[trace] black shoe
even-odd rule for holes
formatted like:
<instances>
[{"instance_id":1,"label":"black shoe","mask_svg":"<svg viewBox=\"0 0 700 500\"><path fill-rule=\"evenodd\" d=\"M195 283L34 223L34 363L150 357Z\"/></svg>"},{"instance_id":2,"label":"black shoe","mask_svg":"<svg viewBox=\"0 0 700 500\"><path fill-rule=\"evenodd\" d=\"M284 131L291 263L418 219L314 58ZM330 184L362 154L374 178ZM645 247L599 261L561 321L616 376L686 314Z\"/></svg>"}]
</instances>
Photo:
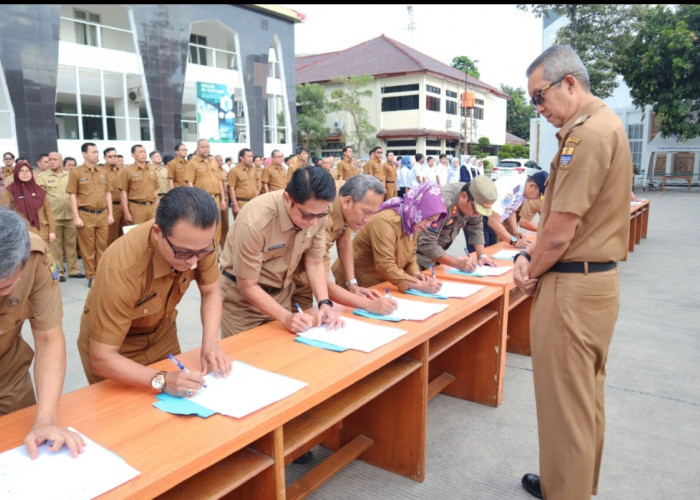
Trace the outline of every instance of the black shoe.
<instances>
[{"instance_id":1,"label":"black shoe","mask_svg":"<svg viewBox=\"0 0 700 500\"><path fill-rule=\"evenodd\" d=\"M521 481L522 485L526 491L537 498L542 499L543 497L541 489L540 479L539 475L528 473L523 476Z\"/></svg>"},{"instance_id":2,"label":"black shoe","mask_svg":"<svg viewBox=\"0 0 700 500\"><path fill-rule=\"evenodd\" d=\"M306 464L312 461L314 456L312 451L308 451L302 455L292 462L294 464Z\"/></svg>"},{"instance_id":3,"label":"black shoe","mask_svg":"<svg viewBox=\"0 0 700 500\"><path fill-rule=\"evenodd\" d=\"M91 287L93 283L94 278L89 278L88 281L88 288L92 288Z\"/></svg>"},{"instance_id":4,"label":"black shoe","mask_svg":"<svg viewBox=\"0 0 700 500\"><path fill-rule=\"evenodd\" d=\"M59 278L60 283L61 282L65 282L66 280L66 279L62 274Z\"/></svg>"},{"instance_id":5,"label":"black shoe","mask_svg":"<svg viewBox=\"0 0 700 500\"><path fill-rule=\"evenodd\" d=\"M69 275L70 278L84 278L86 277L85 274L80 273L73 275Z\"/></svg>"}]
</instances>

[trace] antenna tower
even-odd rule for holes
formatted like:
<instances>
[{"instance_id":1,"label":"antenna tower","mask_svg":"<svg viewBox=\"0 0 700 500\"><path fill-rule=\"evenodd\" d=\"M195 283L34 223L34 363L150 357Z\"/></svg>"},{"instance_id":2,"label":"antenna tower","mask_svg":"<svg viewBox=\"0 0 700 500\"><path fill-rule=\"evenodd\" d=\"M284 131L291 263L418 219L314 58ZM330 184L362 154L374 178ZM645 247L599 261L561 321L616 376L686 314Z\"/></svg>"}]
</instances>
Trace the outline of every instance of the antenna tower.
<instances>
[{"instance_id":1,"label":"antenna tower","mask_svg":"<svg viewBox=\"0 0 700 500\"><path fill-rule=\"evenodd\" d=\"M415 42L414 38L415 34L415 25L413 13L413 5L407 5L408 17L408 24L406 29L409 33L411 42L411 47L415 49Z\"/></svg>"}]
</instances>

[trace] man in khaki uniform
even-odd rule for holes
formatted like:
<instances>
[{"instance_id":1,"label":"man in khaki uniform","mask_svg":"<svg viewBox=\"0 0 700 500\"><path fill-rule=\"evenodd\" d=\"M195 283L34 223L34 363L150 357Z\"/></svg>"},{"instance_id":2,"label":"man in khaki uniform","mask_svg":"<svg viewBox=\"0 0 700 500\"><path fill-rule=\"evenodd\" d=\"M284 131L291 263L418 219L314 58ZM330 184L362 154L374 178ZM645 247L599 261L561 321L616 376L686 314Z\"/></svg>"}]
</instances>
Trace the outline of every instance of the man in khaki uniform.
<instances>
[{"instance_id":1,"label":"man in khaki uniform","mask_svg":"<svg viewBox=\"0 0 700 500\"><path fill-rule=\"evenodd\" d=\"M91 287L100 258L107 246L108 226L114 222L112 209L111 188L104 169L97 166L99 154L95 143L84 143L81 147L84 163L70 171L68 184L66 190L70 195L70 201L74 222L77 228L77 237L84 269L88 280L88 287Z\"/></svg>"},{"instance_id":2,"label":"man in khaki uniform","mask_svg":"<svg viewBox=\"0 0 700 500\"><path fill-rule=\"evenodd\" d=\"M628 138L620 118L600 99L591 94L588 73L580 58L569 45L552 45L527 68L528 90L539 113L557 128L558 151L551 164L548 185L542 202L537 241L514 259L514 281L525 293L534 295L530 324L532 362L537 411L541 478L534 474L526 474L522 479L523 487L533 495L553 499L581 500L597 494L605 427L604 392L607 354L618 312L619 290L617 262L625 257L629 230L629 199L633 166Z\"/></svg>"},{"instance_id":3,"label":"man in khaki uniform","mask_svg":"<svg viewBox=\"0 0 700 500\"><path fill-rule=\"evenodd\" d=\"M221 256L222 275L220 283L224 300L221 333L224 338L276 319L292 332L305 331L314 324L326 323L332 326L336 324L337 316L328 297L327 280L323 259L325 252L325 226L330 204L336 196L334 179L320 167L309 166L296 171L285 190L266 193L254 199L243 208L233 224ZM298 312L292 312L291 299L294 289L293 276L298 265L304 259L311 288L320 308L314 317Z\"/></svg>"},{"instance_id":4,"label":"man in khaki uniform","mask_svg":"<svg viewBox=\"0 0 700 500\"><path fill-rule=\"evenodd\" d=\"M454 183L442 186L442 196L448 214L446 218L439 222L431 224L427 229L419 234L417 248L417 261L422 270L428 269L432 264L439 263L470 272L475 270L477 265L487 265L496 266L495 262L484 252L483 216L489 216L491 207L498 197L497 189L494 183L488 176L478 176L470 183ZM468 235L468 243L475 247L477 255L477 262L472 261L468 252L458 258L446 252L454 240L458 238L463 227Z\"/></svg>"},{"instance_id":5,"label":"man in khaki uniform","mask_svg":"<svg viewBox=\"0 0 700 500\"><path fill-rule=\"evenodd\" d=\"M200 187L211 195L221 210L227 210L228 208L221 168L215 159L210 154L210 145L207 139L200 139L197 143L196 153L188 163L185 179L188 186ZM217 224L216 237L216 241L219 242L221 238L221 226Z\"/></svg>"},{"instance_id":6,"label":"man in khaki uniform","mask_svg":"<svg viewBox=\"0 0 700 500\"><path fill-rule=\"evenodd\" d=\"M330 249L336 242L339 259L345 271L347 290L339 286L328 278L327 285L331 300L353 308L360 308L378 314L390 314L396 307L396 303L389 297L384 297L376 290L360 287L355 278L351 232L360 230L378 210L383 200L384 190L379 181L372 176L358 175L346 181L340 189L337 197L331 204L331 210L326 223L325 253L323 258L326 275L329 278L330 268ZM298 303L303 310L313 307L313 296L306 272L304 261L300 261L294 276L295 291L291 304Z\"/></svg>"},{"instance_id":7,"label":"man in khaki uniform","mask_svg":"<svg viewBox=\"0 0 700 500\"><path fill-rule=\"evenodd\" d=\"M158 201L158 179L154 168L146 163L147 154L145 149L141 144L132 146L131 151L134 163L121 169L119 187L125 225L141 224L155 217Z\"/></svg>"},{"instance_id":8,"label":"man in khaki uniform","mask_svg":"<svg viewBox=\"0 0 700 500\"><path fill-rule=\"evenodd\" d=\"M214 235L221 212L209 194L199 188L180 187L172 190L162 198L154 221L143 223L120 238L106 251L94 287L89 291L82 316L77 344L86 377L91 384L107 378L121 383L156 389L177 396L190 396L202 387L204 374L213 371L217 376L230 374L231 362L219 345L218 336L222 302L218 283L219 273L215 251ZM176 323L177 306L193 279L197 283L201 297L202 340L201 357L201 371L188 372L176 369L164 373L145 366L180 352Z\"/></svg>"},{"instance_id":9,"label":"man in khaki uniform","mask_svg":"<svg viewBox=\"0 0 700 500\"><path fill-rule=\"evenodd\" d=\"M188 151L186 146L182 142L175 146L176 157L167 164L168 172L168 182L169 190L181 186L186 185L185 176L187 169L187 155Z\"/></svg>"},{"instance_id":10,"label":"man in khaki uniform","mask_svg":"<svg viewBox=\"0 0 700 500\"><path fill-rule=\"evenodd\" d=\"M384 186L385 184L385 178L384 169L382 161L382 149L380 146L376 146L370 151L369 160L364 167L364 173L367 174L372 175L381 181Z\"/></svg>"},{"instance_id":11,"label":"man in khaki uniform","mask_svg":"<svg viewBox=\"0 0 700 500\"><path fill-rule=\"evenodd\" d=\"M385 200L392 198L397 196L397 169L395 161L395 157L393 152L387 152L387 161L384 163L383 168L384 184L386 189Z\"/></svg>"},{"instance_id":12,"label":"man in khaki uniform","mask_svg":"<svg viewBox=\"0 0 700 500\"><path fill-rule=\"evenodd\" d=\"M6 185L8 184L7 179L12 178L14 173L14 169L15 157L13 153L9 152L5 152L3 156L3 172L5 180Z\"/></svg>"},{"instance_id":13,"label":"man in khaki uniform","mask_svg":"<svg viewBox=\"0 0 700 500\"><path fill-rule=\"evenodd\" d=\"M244 205L254 198L259 195L257 188L258 181L256 172L254 168L252 151L246 147L240 150L238 157L239 163L229 171L227 179L229 195L232 205L233 215L236 217Z\"/></svg>"},{"instance_id":14,"label":"man in khaki uniform","mask_svg":"<svg viewBox=\"0 0 700 500\"><path fill-rule=\"evenodd\" d=\"M220 222L221 229L220 230L219 247L223 248L229 229L229 207L230 203L228 198L227 179L228 170L226 170L227 166L224 161L223 157L220 155L215 155L214 157L221 170L222 177L222 181L224 185L224 195L225 208L220 208L221 217Z\"/></svg>"},{"instance_id":15,"label":"man in khaki uniform","mask_svg":"<svg viewBox=\"0 0 700 500\"><path fill-rule=\"evenodd\" d=\"M123 232L123 211L121 203L121 192L119 187L120 181L120 173L122 169L118 163L118 155L116 149L112 147L108 147L103 151L104 163L104 169L111 186L112 206L114 219L114 223L109 226L108 235L108 246L118 238Z\"/></svg>"},{"instance_id":16,"label":"man in khaki uniform","mask_svg":"<svg viewBox=\"0 0 700 500\"><path fill-rule=\"evenodd\" d=\"M257 182L256 189L258 194L262 193L262 180L263 164L263 160L262 156L258 155L254 155L253 159L253 163L256 174Z\"/></svg>"},{"instance_id":17,"label":"man in khaki uniform","mask_svg":"<svg viewBox=\"0 0 700 500\"><path fill-rule=\"evenodd\" d=\"M284 189L287 184L286 173L285 168L283 163L284 159L284 155L278 150L273 150L271 156L271 161L269 165L263 169L261 180L264 192L280 190Z\"/></svg>"},{"instance_id":18,"label":"man in khaki uniform","mask_svg":"<svg viewBox=\"0 0 700 500\"><path fill-rule=\"evenodd\" d=\"M298 169L308 165L309 163L309 152L307 148L301 146L297 148L296 154L290 161L289 167L287 171L287 181L289 182L294 172Z\"/></svg>"},{"instance_id":19,"label":"man in khaki uniform","mask_svg":"<svg viewBox=\"0 0 700 500\"><path fill-rule=\"evenodd\" d=\"M532 222L535 216L540 213L541 205L541 199L535 199L531 200L525 200L517 213L518 221L519 226L524 229L535 232L537 231L537 225Z\"/></svg>"},{"instance_id":20,"label":"man in khaki uniform","mask_svg":"<svg viewBox=\"0 0 700 500\"><path fill-rule=\"evenodd\" d=\"M38 174L36 183L44 188L49 199L55 223L55 240L50 244L51 254L55 259L59 272L59 278L60 282L65 282L64 256L68 270L68 276L75 278L82 278L86 276L81 273L77 255L77 239L76 228L70 206L70 196L66 191L69 177L69 173L63 170L61 154L54 152L48 153L49 169Z\"/></svg>"},{"instance_id":21,"label":"man in khaki uniform","mask_svg":"<svg viewBox=\"0 0 700 500\"><path fill-rule=\"evenodd\" d=\"M343 156L342 160L338 163L337 170L337 179L346 181L353 176L360 174L358 170L355 166L353 156L353 150L351 146L345 146L343 149Z\"/></svg>"},{"instance_id":22,"label":"man in khaki uniform","mask_svg":"<svg viewBox=\"0 0 700 500\"><path fill-rule=\"evenodd\" d=\"M44 241L37 235L29 233L25 224L17 213L5 208L0 208L0 416L37 403L34 423L24 441L31 459L38 456L37 447L46 442L53 442L48 449L53 452L66 445L74 458L83 450L84 442L80 436L58 425L58 408L65 375L66 352L62 320L63 313L57 267ZM37 354L34 364L34 379L36 383L36 399L29 368L34 357L34 352L21 335L22 325L29 318L34 344Z\"/></svg>"},{"instance_id":23,"label":"man in khaki uniform","mask_svg":"<svg viewBox=\"0 0 700 500\"><path fill-rule=\"evenodd\" d=\"M156 173L158 181L158 188L157 193L159 198L169 191L168 182L168 170L166 166L162 163L162 156L160 152L155 150L149 154L149 158L152 165Z\"/></svg>"}]
</instances>

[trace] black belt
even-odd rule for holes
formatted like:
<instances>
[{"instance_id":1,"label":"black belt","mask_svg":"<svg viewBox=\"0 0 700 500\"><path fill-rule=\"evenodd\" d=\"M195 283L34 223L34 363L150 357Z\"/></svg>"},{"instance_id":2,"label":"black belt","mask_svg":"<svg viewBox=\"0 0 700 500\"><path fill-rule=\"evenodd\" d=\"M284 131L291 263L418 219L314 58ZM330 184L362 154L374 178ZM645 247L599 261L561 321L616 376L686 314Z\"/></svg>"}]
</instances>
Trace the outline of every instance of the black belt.
<instances>
[{"instance_id":1,"label":"black belt","mask_svg":"<svg viewBox=\"0 0 700 500\"><path fill-rule=\"evenodd\" d=\"M150 205L155 203L155 201L141 201L133 200L129 199L128 201L132 203L135 203L141 205Z\"/></svg>"},{"instance_id":2,"label":"black belt","mask_svg":"<svg viewBox=\"0 0 700 500\"><path fill-rule=\"evenodd\" d=\"M384 182L388 183L396 183L396 181L392 181L387 180L387 181Z\"/></svg>"},{"instance_id":3,"label":"black belt","mask_svg":"<svg viewBox=\"0 0 700 500\"><path fill-rule=\"evenodd\" d=\"M78 207L79 210L87 212L94 214L101 214L106 208L95 210L85 207Z\"/></svg>"},{"instance_id":4,"label":"black belt","mask_svg":"<svg viewBox=\"0 0 700 500\"><path fill-rule=\"evenodd\" d=\"M238 201L242 201L246 202L251 200L250 198L246 198L236 197L237 202Z\"/></svg>"},{"instance_id":5,"label":"black belt","mask_svg":"<svg viewBox=\"0 0 700 500\"><path fill-rule=\"evenodd\" d=\"M282 288L278 288L266 286L258 284L265 292L272 295L280 292ZM222 274L233 282L237 284L237 278L226 270L222 270Z\"/></svg>"},{"instance_id":6,"label":"black belt","mask_svg":"<svg viewBox=\"0 0 700 500\"><path fill-rule=\"evenodd\" d=\"M587 263L587 272L590 273L608 271L616 268L617 262L559 262L550 267L550 271L568 273L582 273L586 272L585 268Z\"/></svg>"},{"instance_id":7,"label":"black belt","mask_svg":"<svg viewBox=\"0 0 700 500\"><path fill-rule=\"evenodd\" d=\"M113 203L112 201L113 205L120 205L120 201L113 201Z\"/></svg>"}]
</instances>

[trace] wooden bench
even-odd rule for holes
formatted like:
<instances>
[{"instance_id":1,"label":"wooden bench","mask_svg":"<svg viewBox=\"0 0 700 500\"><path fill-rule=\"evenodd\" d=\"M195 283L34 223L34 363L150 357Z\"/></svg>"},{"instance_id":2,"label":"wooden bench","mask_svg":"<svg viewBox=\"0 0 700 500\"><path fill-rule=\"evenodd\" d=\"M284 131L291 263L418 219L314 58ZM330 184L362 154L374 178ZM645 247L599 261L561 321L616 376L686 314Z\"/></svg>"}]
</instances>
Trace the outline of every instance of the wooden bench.
<instances>
[{"instance_id":1,"label":"wooden bench","mask_svg":"<svg viewBox=\"0 0 700 500\"><path fill-rule=\"evenodd\" d=\"M665 192L667 180L673 181L678 180L685 180L687 184L687 189L689 193L691 191L692 181L692 175L672 174L666 174L662 176L662 181L661 190ZM681 186L684 184L676 184ZM676 185L675 183L670 185Z\"/></svg>"}]
</instances>

